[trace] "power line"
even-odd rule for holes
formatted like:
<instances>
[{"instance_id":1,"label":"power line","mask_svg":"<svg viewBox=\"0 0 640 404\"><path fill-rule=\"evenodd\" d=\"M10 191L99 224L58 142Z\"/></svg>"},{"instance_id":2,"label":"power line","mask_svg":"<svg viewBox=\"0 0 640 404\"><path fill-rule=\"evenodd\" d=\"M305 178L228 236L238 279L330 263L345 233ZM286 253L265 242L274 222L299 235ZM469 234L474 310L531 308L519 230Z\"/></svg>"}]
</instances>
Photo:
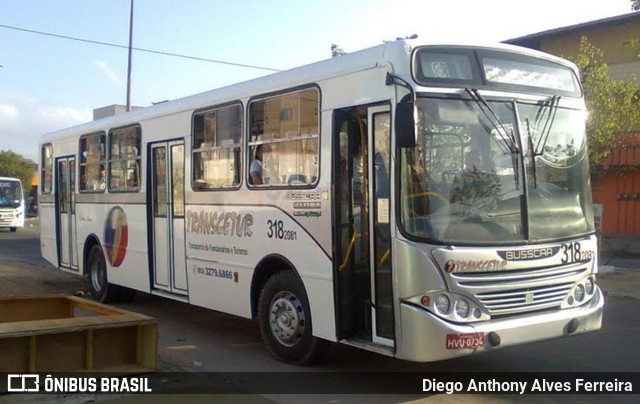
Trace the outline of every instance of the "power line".
<instances>
[{"instance_id":1,"label":"power line","mask_svg":"<svg viewBox=\"0 0 640 404\"><path fill-rule=\"evenodd\" d=\"M194 60L240 67L264 70L277 72L282 70L267 67L231 62L194 56L179 54L142 48L132 47L132 49L137 51L166 56L176 57ZM93 40L45 32L1 24L0 23L0 28L4 28L19 31L40 35L58 38L87 43L124 49L130 48L126 45L122 45L106 42Z\"/></svg>"}]
</instances>

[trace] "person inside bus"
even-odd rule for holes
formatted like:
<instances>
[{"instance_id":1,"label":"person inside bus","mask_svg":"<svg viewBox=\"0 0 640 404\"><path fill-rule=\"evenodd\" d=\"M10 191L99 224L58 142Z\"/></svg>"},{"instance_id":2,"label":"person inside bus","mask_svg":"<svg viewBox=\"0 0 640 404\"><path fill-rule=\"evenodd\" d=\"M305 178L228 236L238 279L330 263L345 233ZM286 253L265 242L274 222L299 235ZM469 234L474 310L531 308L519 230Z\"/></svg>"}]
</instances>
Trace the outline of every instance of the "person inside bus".
<instances>
[{"instance_id":1,"label":"person inside bus","mask_svg":"<svg viewBox=\"0 0 640 404\"><path fill-rule=\"evenodd\" d=\"M101 166L100 169L99 178L98 176L97 180L98 181L94 180L93 189L97 191L101 191L105 190L106 186L106 175L104 166Z\"/></svg>"},{"instance_id":2,"label":"person inside bus","mask_svg":"<svg viewBox=\"0 0 640 404\"><path fill-rule=\"evenodd\" d=\"M249 171L250 175L250 183L253 185L263 185L263 164L262 166L263 158L263 145L259 145L255 147L254 158L250 165Z\"/></svg>"},{"instance_id":3,"label":"person inside bus","mask_svg":"<svg viewBox=\"0 0 640 404\"><path fill-rule=\"evenodd\" d=\"M11 198L10 191L11 190L7 189L3 192L3 194L0 201L2 205L7 206L9 206L11 203Z\"/></svg>"},{"instance_id":4,"label":"person inside bus","mask_svg":"<svg viewBox=\"0 0 640 404\"><path fill-rule=\"evenodd\" d=\"M500 198L501 192L501 184L494 165L494 157L489 147L489 137L482 134L478 134L475 136L471 136L468 144L469 148L464 155L464 163L463 170L453 179L451 191L451 202L461 202L470 206L478 207L481 203L486 205L488 201L496 201Z\"/></svg>"},{"instance_id":5,"label":"person inside bus","mask_svg":"<svg viewBox=\"0 0 640 404\"><path fill-rule=\"evenodd\" d=\"M418 145L412 150L410 148L406 153L408 165L407 166L409 182L408 199L411 204L411 208L412 213L418 216L423 216L429 213L429 193L430 177L425 166L425 161L422 146Z\"/></svg>"}]
</instances>

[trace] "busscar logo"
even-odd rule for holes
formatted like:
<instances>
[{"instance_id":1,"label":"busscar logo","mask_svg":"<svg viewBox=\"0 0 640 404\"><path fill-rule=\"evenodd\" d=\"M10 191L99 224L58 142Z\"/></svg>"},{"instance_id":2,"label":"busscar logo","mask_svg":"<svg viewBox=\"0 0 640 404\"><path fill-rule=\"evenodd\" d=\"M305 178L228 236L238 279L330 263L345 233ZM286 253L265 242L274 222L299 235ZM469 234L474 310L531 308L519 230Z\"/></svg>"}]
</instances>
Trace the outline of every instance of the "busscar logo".
<instances>
[{"instance_id":1,"label":"busscar logo","mask_svg":"<svg viewBox=\"0 0 640 404\"><path fill-rule=\"evenodd\" d=\"M497 252L500 257L505 260L510 261L522 261L542 259L551 257L557 254L561 247L545 247L541 248L522 250L502 250Z\"/></svg>"},{"instance_id":2,"label":"busscar logo","mask_svg":"<svg viewBox=\"0 0 640 404\"><path fill-rule=\"evenodd\" d=\"M8 392L39 392L39 375L35 374L9 374L7 380Z\"/></svg>"}]
</instances>

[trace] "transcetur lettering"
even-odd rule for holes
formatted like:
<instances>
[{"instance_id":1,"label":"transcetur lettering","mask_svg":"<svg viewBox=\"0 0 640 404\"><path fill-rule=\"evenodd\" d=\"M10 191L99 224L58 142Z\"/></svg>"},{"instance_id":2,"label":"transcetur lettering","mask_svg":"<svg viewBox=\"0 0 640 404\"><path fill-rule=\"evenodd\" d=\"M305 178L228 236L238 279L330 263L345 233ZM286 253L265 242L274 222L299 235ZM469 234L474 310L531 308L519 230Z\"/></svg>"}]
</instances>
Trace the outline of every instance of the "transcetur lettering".
<instances>
[{"instance_id":1,"label":"transcetur lettering","mask_svg":"<svg viewBox=\"0 0 640 404\"><path fill-rule=\"evenodd\" d=\"M450 273L455 272L480 272L500 270L504 269L507 265L507 262L499 260L470 260L466 261L456 260L449 260L445 265L445 270Z\"/></svg>"},{"instance_id":2,"label":"transcetur lettering","mask_svg":"<svg viewBox=\"0 0 640 404\"><path fill-rule=\"evenodd\" d=\"M251 214L247 214L243 215L236 212L209 212L204 210L196 211L188 210L186 214L187 222L187 231L193 233L204 234L235 235L239 237L252 237L252 232L251 227L253 224L253 218Z\"/></svg>"}]
</instances>

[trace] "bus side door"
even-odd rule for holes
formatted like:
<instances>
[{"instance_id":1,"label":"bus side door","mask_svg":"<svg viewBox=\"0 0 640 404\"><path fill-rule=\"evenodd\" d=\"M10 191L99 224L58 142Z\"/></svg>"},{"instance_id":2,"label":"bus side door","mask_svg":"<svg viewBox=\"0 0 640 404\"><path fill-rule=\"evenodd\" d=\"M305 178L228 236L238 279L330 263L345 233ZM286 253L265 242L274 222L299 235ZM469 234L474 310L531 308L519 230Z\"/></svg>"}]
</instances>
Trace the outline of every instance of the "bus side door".
<instances>
[{"instance_id":1,"label":"bus side door","mask_svg":"<svg viewBox=\"0 0 640 404\"><path fill-rule=\"evenodd\" d=\"M56 230L58 233L58 254L60 266L77 270L78 268L76 234L75 201L75 190L76 186L75 177L75 157L63 157L57 159L56 191Z\"/></svg>"},{"instance_id":2,"label":"bus side door","mask_svg":"<svg viewBox=\"0 0 640 404\"><path fill-rule=\"evenodd\" d=\"M188 291L187 282L185 248L184 169L184 141L168 141L151 145L152 173L151 190L153 226L153 285L154 289L179 295L187 295Z\"/></svg>"},{"instance_id":3,"label":"bus side door","mask_svg":"<svg viewBox=\"0 0 640 404\"><path fill-rule=\"evenodd\" d=\"M371 343L393 349L395 337L390 225L393 219L390 213L392 193L390 186L392 169L390 147L390 111L388 105L377 105L348 108L334 111L334 126L337 142L334 152L335 215L336 263L338 339L359 339L365 336Z\"/></svg>"}]
</instances>

